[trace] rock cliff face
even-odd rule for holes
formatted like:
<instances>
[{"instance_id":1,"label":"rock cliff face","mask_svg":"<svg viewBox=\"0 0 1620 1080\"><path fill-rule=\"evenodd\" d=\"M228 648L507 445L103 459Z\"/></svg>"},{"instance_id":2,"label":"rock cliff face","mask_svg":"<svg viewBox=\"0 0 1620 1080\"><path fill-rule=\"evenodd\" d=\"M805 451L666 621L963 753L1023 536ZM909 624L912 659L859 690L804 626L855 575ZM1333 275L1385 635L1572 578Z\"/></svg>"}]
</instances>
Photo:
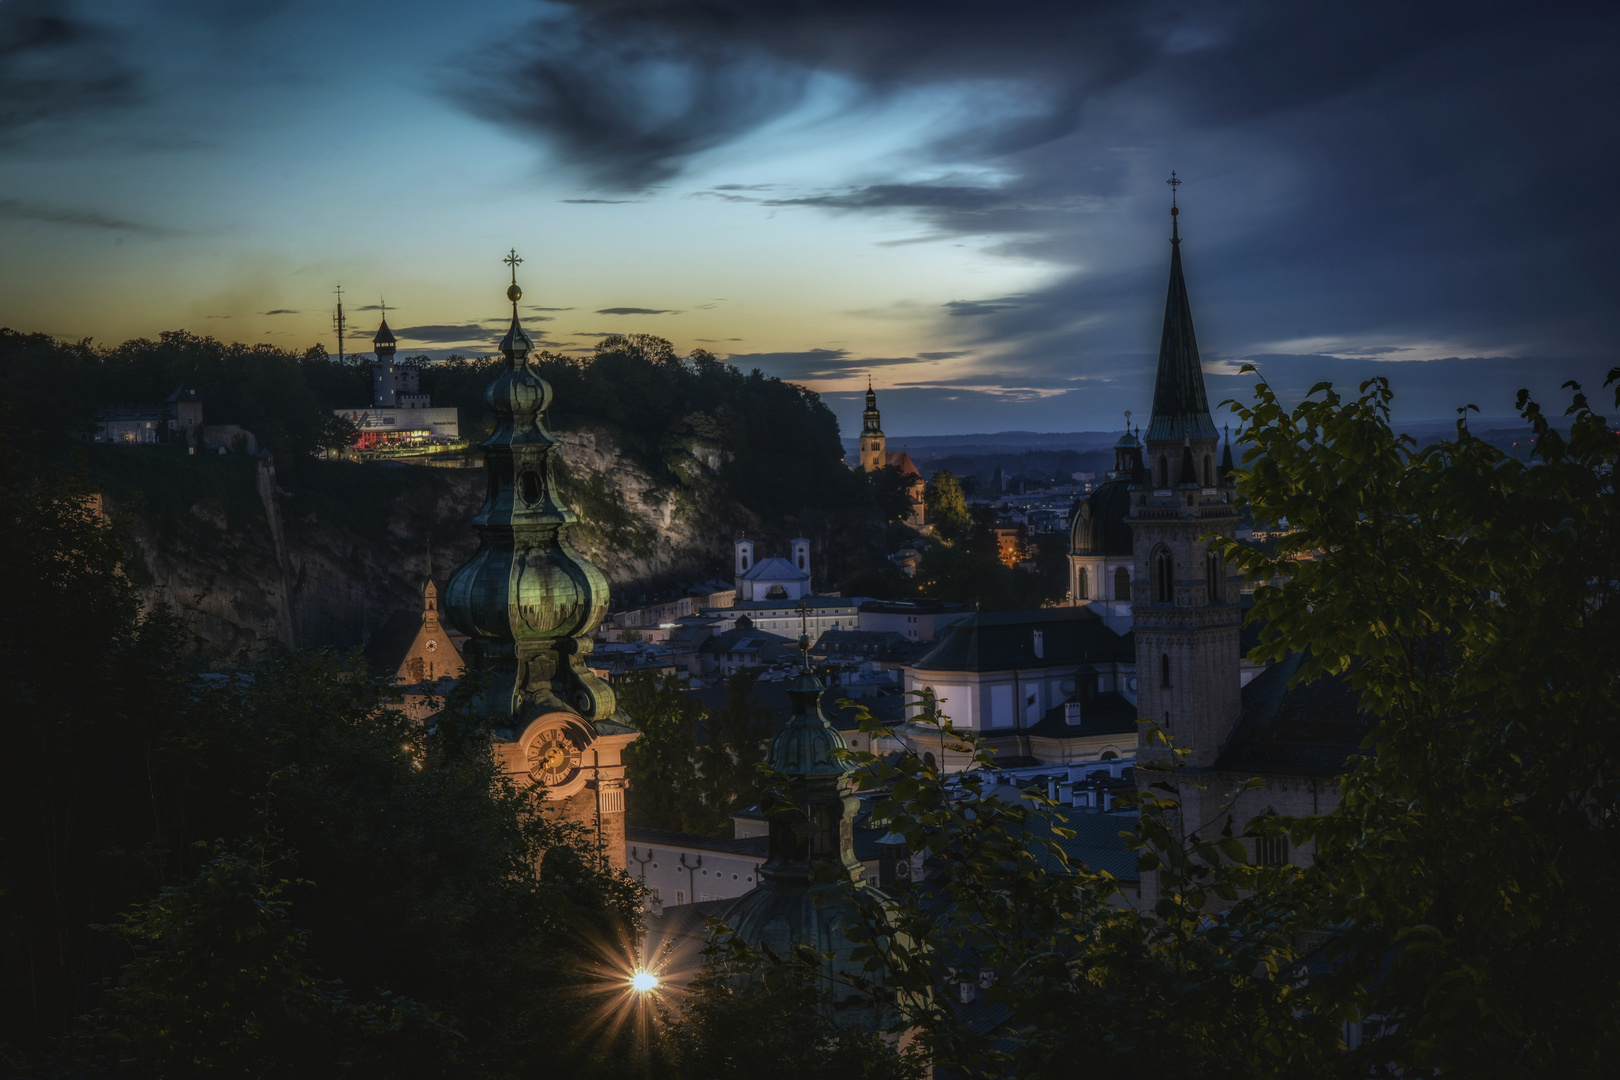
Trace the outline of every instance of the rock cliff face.
<instances>
[{"instance_id":1,"label":"rock cliff face","mask_svg":"<svg viewBox=\"0 0 1620 1080\"><path fill-rule=\"evenodd\" d=\"M268 478L260 461L246 458L179 458L108 448L123 457L100 469L108 511L123 521L135 548L129 570L148 606L167 605L177 613L200 658L227 667L287 643L289 621L296 646L366 646L382 667L393 638L414 633L429 550L439 583L477 548L476 530L468 523L483 499L484 470L323 462L285 462ZM611 431L585 430L561 434L559 485L581 518L574 540L619 590L643 582L728 573L732 537L738 529L759 529L748 510L727 498L711 467L694 459L676 464L677 481L661 482L621 452Z\"/></svg>"}]
</instances>

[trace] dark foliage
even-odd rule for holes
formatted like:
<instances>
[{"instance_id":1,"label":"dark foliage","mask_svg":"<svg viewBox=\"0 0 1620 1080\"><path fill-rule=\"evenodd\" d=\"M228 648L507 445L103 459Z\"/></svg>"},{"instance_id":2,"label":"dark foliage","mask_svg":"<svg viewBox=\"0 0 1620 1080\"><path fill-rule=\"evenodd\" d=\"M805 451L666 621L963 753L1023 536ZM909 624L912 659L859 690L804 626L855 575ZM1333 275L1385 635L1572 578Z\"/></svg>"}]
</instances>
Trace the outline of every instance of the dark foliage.
<instances>
[{"instance_id":1,"label":"dark foliage","mask_svg":"<svg viewBox=\"0 0 1620 1080\"><path fill-rule=\"evenodd\" d=\"M590 1021L611 959L635 921L639 892L624 876L603 871L586 838L549 817L535 792L502 780L480 731L452 698L434 733L383 707L357 658L312 652L261 663L250 675L199 677L180 669L174 625L162 613L142 618L122 566L122 540L96 513L81 483L9 452L0 458L1 564L0 646L14 662L3 729L9 751L0 763L0 997L13 1005L0 1016L0 1047L18 1069L51 1053L61 1069L119 1068L135 1074L324 1075L355 1071L398 1076L522 1074L540 1060L586 1074L615 1060L617 1045Z\"/></svg>"}]
</instances>

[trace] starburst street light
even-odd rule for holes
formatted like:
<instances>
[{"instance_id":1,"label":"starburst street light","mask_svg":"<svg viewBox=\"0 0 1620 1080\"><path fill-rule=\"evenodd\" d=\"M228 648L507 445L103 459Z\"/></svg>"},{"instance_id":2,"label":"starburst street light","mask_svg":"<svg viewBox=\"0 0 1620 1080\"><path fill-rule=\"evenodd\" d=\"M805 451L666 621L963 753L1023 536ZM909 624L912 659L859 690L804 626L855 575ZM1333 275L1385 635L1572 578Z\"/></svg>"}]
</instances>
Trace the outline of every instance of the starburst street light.
<instances>
[{"instance_id":1,"label":"starburst street light","mask_svg":"<svg viewBox=\"0 0 1620 1080\"><path fill-rule=\"evenodd\" d=\"M660 984L658 976L649 971L643 970L637 970L631 976L629 982L632 991L643 994L652 992L658 988Z\"/></svg>"}]
</instances>

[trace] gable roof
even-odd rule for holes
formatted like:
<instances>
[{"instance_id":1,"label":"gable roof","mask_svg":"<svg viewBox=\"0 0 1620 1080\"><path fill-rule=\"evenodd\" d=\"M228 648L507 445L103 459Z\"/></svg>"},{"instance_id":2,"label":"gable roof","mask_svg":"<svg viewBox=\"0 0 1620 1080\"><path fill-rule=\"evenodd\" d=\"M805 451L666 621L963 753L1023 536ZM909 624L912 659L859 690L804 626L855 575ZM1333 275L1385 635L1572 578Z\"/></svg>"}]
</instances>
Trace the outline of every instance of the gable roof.
<instances>
[{"instance_id":1,"label":"gable roof","mask_svg":"<svg viewBox=\"0 0 1620 1080\"><path fill-rule=\"evenodd\" d=\"M800 570L789 561L779 557L770 557L759 561L741 576L743 580L756 581L809 581L809 575Z\"/></svg>"},{"instance_id":2,"label":"gable roof","mask_svg":"<svg viewBox=\"0 0 1620 1080\"><path fill-rule=\"evenodd\" d=\"M910 457L908 452L903 450L896 452L886 452L885 457L885 465L899 468L903 474L914 476L921 480L920 471Z\"/></svg>"},{"instance_id":3,"label":"gable roof","mask_svg":"<svg viewBox=\"0 0 1620 1080\"><path fill-rule=\"evenodd\" d=\"M1358 709L1359 694L1340 677L1325 677L1308 684L1290 688L1288 683L1297 671L1303 655L1296 653L1264 670L1242 689L1242 715L1213 768L1220 771L1244 771L1263 774L1333 776L1344 772L1349 758L1358 752L1376 720Z\"/></svg>"},{"instance_id":4,"label":"gable roof","mask_svg":"<svg viewBox=\"0 0 1620 1080\"><path fill-rule=\"evenodd\" d=\"M1133 633L1117 634L1090 608L1053 608L1020 611L974 614L949 626L938 643L913 665L916 670L945 671L990 671L1040 667L1056 667L1092 662L1135 661ZM1043 656L1035 656L1034 632L1041 631Z\"/></svg>"}]
</instances>

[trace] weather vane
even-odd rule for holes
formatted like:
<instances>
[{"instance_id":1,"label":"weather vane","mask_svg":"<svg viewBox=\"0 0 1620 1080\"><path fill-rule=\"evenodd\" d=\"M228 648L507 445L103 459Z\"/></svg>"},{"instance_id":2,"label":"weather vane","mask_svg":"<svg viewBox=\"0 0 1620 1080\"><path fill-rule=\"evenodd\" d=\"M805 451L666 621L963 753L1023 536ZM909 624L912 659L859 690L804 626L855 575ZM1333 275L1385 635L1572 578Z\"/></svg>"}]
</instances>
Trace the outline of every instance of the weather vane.
<instances>
[{"instance_id":1,"label":"weather vane","mask_svg":"<svg viewBox=\"0 0 1620 1080\"><path fill-rule=\"evenodd\" d=\"M379 307L385 322L387 308L386 303L384 298L380 297L379 300Z\"/></svg>"},{"instance_id":2,"label":"weather vane","mask_svg":"<svg viewBox=\"0 0 1620 1080\"><path fill-rule=\"evenodd\" d=\"M1175 170L1172 170L1171 177L1166 182L1172 189L1172 204L1174 209L1176 203L1176 189L1183 183L1177 177Z\"/></svg>"},{"instance_id":3,"label":"weather vane","mask_svg":"<svg viewBox=\"0 0 1620 1080\"><path fill-rule=\"evenodd\" d=\"M512 274L512 285L516 284L515 277L516 267L524 261L517 254L514 249L509 249L509 255L503 259L503 262L511 268Z\"/></svg>"}]
</instances>

